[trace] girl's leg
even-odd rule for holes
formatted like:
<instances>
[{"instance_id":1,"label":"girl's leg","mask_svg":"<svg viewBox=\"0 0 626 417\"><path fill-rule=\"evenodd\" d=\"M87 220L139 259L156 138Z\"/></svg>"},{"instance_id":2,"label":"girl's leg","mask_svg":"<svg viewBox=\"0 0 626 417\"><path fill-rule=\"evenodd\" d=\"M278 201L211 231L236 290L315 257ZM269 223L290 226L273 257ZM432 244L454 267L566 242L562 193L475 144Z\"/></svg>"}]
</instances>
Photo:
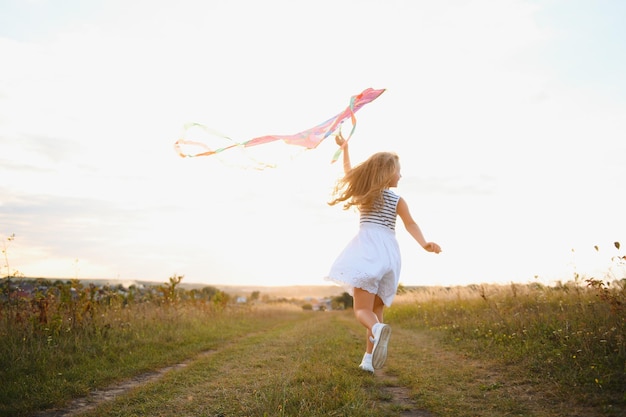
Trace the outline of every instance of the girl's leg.
<instances>
[{"instance_id":1,"label":"girl's leg","mask_svg":"<svg viewBox=\"0 0 626 417\"><path fill-rule=\"evenodd\" d=\"M366 353L372 353L373 345L370 338L372 336L372 327L377 323L382 322L383 318L383 311L384 305L381 299L376 295L359 288L354 288L354 306L353 306L356 318L363 326L367 328L367 340Z\"/></svg>"},{"instance_id":2,"label":"girl's leg","mask_svg":"<svg viewBox=\"0 0 626 417\"><path fill-rule=\"evenodd\" d=\"M373 311L376 316L379 323L383 323L383 314L384 304L379 296L376 295L374 301L374 306ZM370 326L367 333L367 343L366 352L371 353L373 349L373 342L371 341L373 337L372 329Z\"/></svg>"},{"instance_id":3,"label":"girl's leg","mask_svg":"<svg viewBox=\"0 0 626 417\"><path fill-rule=\"evenodd\" d=\"M374 315L375 313L379 323L383 323L383 310L385 307L385 305L378 295L374 299ZM374 347L374 343L372 343L372 339L369 338L375 336L372 334L372 330L370 327L367 331L367 346L368 352L371 352Z\"/></svg>"}]
</instances>

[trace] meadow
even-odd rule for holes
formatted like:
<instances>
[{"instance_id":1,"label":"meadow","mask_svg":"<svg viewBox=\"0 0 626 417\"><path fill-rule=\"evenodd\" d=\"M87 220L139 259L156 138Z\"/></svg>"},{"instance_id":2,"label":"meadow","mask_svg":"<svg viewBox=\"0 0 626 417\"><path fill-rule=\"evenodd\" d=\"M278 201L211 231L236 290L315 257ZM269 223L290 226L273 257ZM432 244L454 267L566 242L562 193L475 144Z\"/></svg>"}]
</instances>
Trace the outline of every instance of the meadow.
<instances>
[{"instance_id":1,"label":"meadow","mask_svg":"<svg viewBox=\"0 0 626 417\"><path fill-rule=\"evenodd\" d=\"M584 283L574 281L553 287L536 284L501 286L480 285L454 288L426 288L406 294L390 311L387 317L390 322L409 329L425 329L439 333L446 345L466 354L470 359L492 358L514 378L527 381L564 404L572 398L577 403L612 415L616 408L624 412L626 403L626 279L611 284L591 279Z\"/></svg>"},{"instance_id":2,"label":"meadow","mask_svg":"<svg viewBox=\"0 0 626 417\"><path fill-rule=\"evenodd\" d=\"M0 302L0 416L55 415L122 416L443 416L620 416L626 414L626 280L577 279L551 288L537 284L500 286L484 285L444 288L403 288L385 317L394 330L387 365L373 376L356 369L363 351L363 330L353 317L345 294L333 300L333 311L312 311L302 300L273 300L256 294L243 303L212 287L187 291L179 287L182 277L174 276L162 285L148 288L95 287L83 285L79 280L24 282L14 278L3 278ZM67 411L73 400L179 363L186 365L111 397L105 402Z\"/></svg>"}]
</instances>

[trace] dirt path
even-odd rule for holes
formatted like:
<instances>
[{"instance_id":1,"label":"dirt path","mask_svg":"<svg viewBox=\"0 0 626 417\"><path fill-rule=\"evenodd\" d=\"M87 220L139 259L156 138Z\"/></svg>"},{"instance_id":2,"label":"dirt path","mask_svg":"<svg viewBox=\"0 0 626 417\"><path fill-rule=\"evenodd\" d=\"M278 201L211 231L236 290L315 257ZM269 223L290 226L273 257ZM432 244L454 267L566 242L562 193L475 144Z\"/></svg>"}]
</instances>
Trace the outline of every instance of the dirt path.
<instances>
[{"instance_id":1,"label":"dirt path","mask_svg":"<svg viewBox=\"0 0 626 417\"><path fill-rule=\"evenodd\" d=\"M253 334L225 343L217 350L205 352L184 362L133 378L120 384L96 391L84 398L74 400L66 408L38 413L35 417L68 417L98 411L97 415L108 415L98 407L121 397L130 396L127 403L150 402L156 397L165 404L162 415L193 415L194 410L232 401L231 394L243 403L256 401L254 396L267 395L268 386L254 387L255 382L275 378L278 388L270 390L269 394L277 395L288 391L284 385L295 372L294 367L310 367L314 373L322 362L327 361L331 374L330 381L324 376L306 382L314 392L323 392L325 386L341 386L341 378L363 380L364 386L375 398L373 406L379 408L384 416L419 417L495 417L512 416L557 417L586 417L607 416L595 410L578 408L575 403L556 399L534 381L518 376L489 359L475 360L443 346L435 336L429 332L409 330L394 326L388 360L384 368L370 378L365 378L355 369L357 364L348 363L361 348L362 330L349 313L319 313L314 319L281 329L275 334ZM137 394L137 389L160 381L168 387L161 392ZM329 349L331 343L336 343L329 352L344 348L352 353L344 357L334 358L318 351ZM206 399L196 405L188 403L217 390L222 395ZM170 410L188 406L189 413L176 414ZM306 380L311 371L305 371L304 376L296 375L295 380ZM202 415L235 415L231 413L206 412ZM178 389L182 390L170 398L163 398L163 391L167 395ZM283 398L284 403L294 402L299 398ZM109 414L121 414L119 409ZM176 383L162 380L177 379ZM257 359L254 352L262 352Z\"/></svg>"},{"instance_id":2,"label":"dirt path","mask_svg":"<svg viewBox=\"0 0 626 417\"><path fill-rule=\"evenodd\" d=\"M76 416L94 409L99 405L105 402L114 400L117 397L125 394L133 389L158 380L171 371L185 368L191 363L203 357L214 353L214 351L208 351L202 353L196 357L180 363L160 369L156 371L142 374L118 384L99 390L92 391L88 396L73 400L68 406L62 409L57 409L40 412L34 415L36 417L69 417Z\"/></svg>"},{"instance_id":3,"label":"dirt path","mask_svg":"<svg viewBox=\"0 0 626 417\"><path fill-rule=\"evenodd\" d=\"M419 406L415 401L411 399L411 391L408 387L401 384L398 377L388 374L384 368L376 372L377 373L376 377L384 381L383 391L387 393L391 397L391 401L396 407L401 409L399 416L404 417L435 417L435 415L428 411L419 407Z\"/></svg>"},{"instance_id":4,"label":"dirt path","mask_svg":"<svg viewBox=\"0 0 626 417\"><path fill-rule=\"evenodd\" d=\"M71 417L78 416L96 408L102 404L114 400L118 397L124 395L132 390L146 385L152 382L156 382L172 371L179 370L186 368L191 364L197 361L216 353L216 350L208 350L185 361L150 372L143 373L122 382L105 388L92 391L88 396L74 399L65 408L47 410L34 414L34 417ZM223 349L241 340L242 339L238 338L226 344ZM255 336L258 333L251 333L246 336L247 338Z\"/></svg>"},{"instance_id":5,"label":"dirt path","mask_svg":"<svg viewBox=\"0 0 626 417\"><path fill-rule=\"evenodd\" d=\"M87 397L75 399L66 408L46 411L35 414L35 417L71 417L78 416L88 411L93 410L99 405L123 395L136 388L158 380L170 371L185 368L191 363L205 356L215 353L215 351L207 351L197 357L175 365L166 367L154 372L145 373L123 382L101 390L95 390ZM398 416L405 417L437 417L426 410L421 409L411 398L411 393L410 389L400 384L398 378L381 369L377 372L376 377L384 382L382 390L389 396L394 406L403 410Z\"/></svg>"},{"instance_id":6,"label":"dirt path","mask_svg":"<svg viewBox=\"0 0 626 417\"><path fill-rule=\"evenodd\" d=\"M492 358L473 359L464 354L443 345L433 333L395 328L388 362L384 375L389 374L399 379L400 392L398 398L405 398L408 390L412 399L418 398L422 401L414 401L413 409L437 409L439 415L498 417L505 416L570 417L593 417L607 415L596 410L578 406L573 399L560 399L550 391L550 386L542 385L540 380L531 380L523 370L517 369L514 364L505 367ZM407 414L405 415L428 416L434 414Z\"/></svg>"}]
</instances>

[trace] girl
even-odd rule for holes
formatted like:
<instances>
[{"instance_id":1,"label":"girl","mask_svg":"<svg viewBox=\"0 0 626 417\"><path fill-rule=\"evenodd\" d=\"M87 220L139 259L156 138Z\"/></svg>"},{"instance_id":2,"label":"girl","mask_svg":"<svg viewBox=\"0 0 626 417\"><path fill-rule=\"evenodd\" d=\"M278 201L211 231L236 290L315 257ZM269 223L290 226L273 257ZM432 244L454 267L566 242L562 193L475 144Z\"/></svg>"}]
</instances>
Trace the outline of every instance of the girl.
<instances>
[{"instance_id":1,"label":"girl","mask_svg":"<svg viewBox=\"0 0 626 417\"><path fill-rule=\"evenodd\" d=\"M360 211L360 226L358 234L351 240L332 265L328 278L347 287L354 299L354 312L357 319L367 330L366 350L359 368L372 373L383 366L387 356L387 347L391 332L390 326L383 323L383 306L390 306L397 291L401 261L399 248L395 235L395 226L397 215L401 218L406 229L413 238L428 252L438 253L442 251L438 244L426 241L419 227L410 214L407 202L389 189L397 186L401 177L399 159L396 154L387 152L376 153L364 162L352 168L349 155L348 144L340 133L336 138L337 144L343 148L343 164L345 175L336 185L333 194L334 198L328 205L344 203L344 210L354 206Z\"/></svg>"}]
</instances>

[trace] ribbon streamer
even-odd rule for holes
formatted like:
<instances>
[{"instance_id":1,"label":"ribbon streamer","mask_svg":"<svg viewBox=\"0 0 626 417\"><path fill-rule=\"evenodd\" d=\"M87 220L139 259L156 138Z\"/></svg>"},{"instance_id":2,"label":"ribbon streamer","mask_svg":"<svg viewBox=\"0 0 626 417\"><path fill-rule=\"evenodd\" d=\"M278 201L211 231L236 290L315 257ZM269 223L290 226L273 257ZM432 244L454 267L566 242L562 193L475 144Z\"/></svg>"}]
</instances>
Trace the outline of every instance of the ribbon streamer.
<instances>
[{"instance_id":1,"label":"ribbon streamer","mask_svg":"<svg viewBox=\"0 0 626 417\"><path fill-rule=\"evenodd\" d=\"M190 127L200 127L213 135L224 139L231 143L218 149L213 149L203 142L188 140L182 137L175 142L174 147L177 153L183 158L187 157L210 156L239 146L244 147L249 147L281 140L286 144L299 146L309 149L314 149L325 139L340 130L344 121L350 118L352 123L352 128L349 134L345 139L347 143L355 131L356 125L356 118L355 113L365 105L379 97L386 89L376 89L368 88L359 94L351 97L349 104L342 112L309 129L292 135L268 135L254 138L244 142L235 142L231 138L197 123L189 123L185 125L185 131ZM200 147L202 151L191 154L183 152L182 146ZM335 162L341 154L342 147L333 156L331 163Z\"/></svg>"}]
</instances>

